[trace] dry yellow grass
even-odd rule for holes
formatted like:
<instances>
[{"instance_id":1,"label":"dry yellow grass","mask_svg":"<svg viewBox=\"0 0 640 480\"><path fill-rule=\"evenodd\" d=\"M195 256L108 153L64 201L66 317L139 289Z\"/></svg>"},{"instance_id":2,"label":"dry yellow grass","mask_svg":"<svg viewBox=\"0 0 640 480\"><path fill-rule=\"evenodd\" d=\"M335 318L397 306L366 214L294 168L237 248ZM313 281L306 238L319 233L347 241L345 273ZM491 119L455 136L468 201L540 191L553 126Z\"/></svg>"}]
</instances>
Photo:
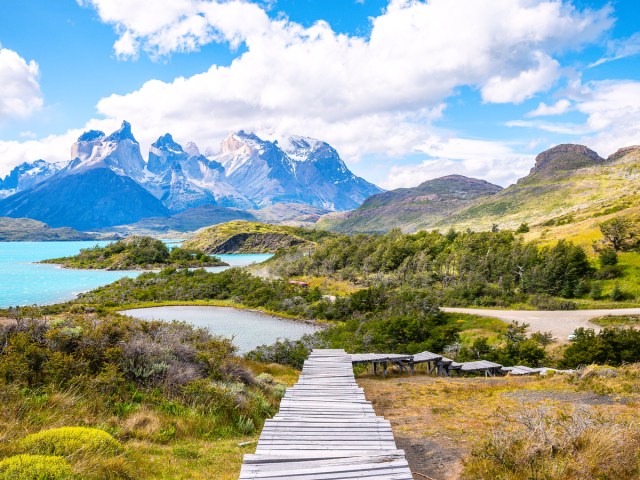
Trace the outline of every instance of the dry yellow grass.
<instances>
[{"instance_id":1,"label":"dry yellow grass","mask_svg":"<svg viewBox=\"0 0 640 480\"><path fill-rule=\"evenodd\" d=\"M587 375L584 380L565 375L553 375L546 377L455 378L440 378L426 375L400 376L384 379L368 375L358 378L358 382L365 390L367 398L372 401L377 414L385 416L391 421L398 446L405 449L412 470L437 480L456 480L462 478L465 462L470 461L473 450L489 439L492 430L504 428L506 416L542 406L564 409L584 407L595 415L605 414L620 422L628 421L634 424L633 430L640 433L640 427L635 423L640 395L640 369L636 366L616 371L616 376ZM618 384L627 385L622 389L613 388Z\"/></svg>"}]
</instances>

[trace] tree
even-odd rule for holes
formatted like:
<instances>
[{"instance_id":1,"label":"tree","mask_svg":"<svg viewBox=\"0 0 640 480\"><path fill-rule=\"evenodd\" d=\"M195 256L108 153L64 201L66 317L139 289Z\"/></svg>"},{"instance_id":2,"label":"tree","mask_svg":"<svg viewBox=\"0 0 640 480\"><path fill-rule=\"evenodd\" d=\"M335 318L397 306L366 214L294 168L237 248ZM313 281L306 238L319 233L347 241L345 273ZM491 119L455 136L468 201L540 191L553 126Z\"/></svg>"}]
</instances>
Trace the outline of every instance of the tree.
<instances>
[{"instance_id":1,"label":"tree","mask_svg":"<svg viewBox=\"0 0 640 480\"><path fill-rule=\"evenodd\" d=\"M526 233L530 231L530 229L528 223L521 223L521 225L517 228L516 233Z\"/></svg>"},{"instance_id":2,"label":"tree","mask_svg":"<svg viewBox=\"0 0 640 480\"><path fill-rule=\"evenodd\" d=\"M610 266L615 266L618 262L618 256L616 250L608 247L601 250L598 255L601 267Z\"/></svg>"},{"instance_id":3,"label":"tree","mask_svg":"<svg viewBox=\"0 0 640 480\"><path fill-rule=\"evenodd\" d=\"M610 243L615 251L619 251L628 246L630 242L635 236L630 219L618 217L604 222L598 225L606 243Z\"/></svg>"}]
</instances>

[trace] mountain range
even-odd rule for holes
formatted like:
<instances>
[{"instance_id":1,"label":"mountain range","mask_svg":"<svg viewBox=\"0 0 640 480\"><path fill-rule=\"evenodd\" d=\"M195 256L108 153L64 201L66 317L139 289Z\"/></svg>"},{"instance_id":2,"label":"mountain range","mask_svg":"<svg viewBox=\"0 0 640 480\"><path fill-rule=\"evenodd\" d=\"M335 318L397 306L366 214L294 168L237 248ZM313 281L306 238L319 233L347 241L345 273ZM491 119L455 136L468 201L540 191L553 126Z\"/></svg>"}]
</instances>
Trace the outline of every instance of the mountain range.
<instances>
[{"instance_id":1,"label":"mountain range","mask_svg":"<svg viewBox=\"0 0 640 480\"><path fill-rule=\"evenodd\" d=\"M53 227L67 226L87 230L134 223L149 217L166 217L191 209L209 205L243 210L258 209L281 203L308 205L324 211L355 209L370 195L382 192L380 188L351 173L334 148L325 142L305 137L293 136L281 143L263 140L254 134L242 131L229 135L222 143L220 153L207 157L202 155L195 144L179 145L168 132L150 146L148 158L144 160L129 123L124 121L120 129L107 136L104 132L93 130L83 133L71 149L71 160L65 164L51 164L42 160L21 164L0 182L0 216L41 220ZM244 218L247 214L237 213L236 218Z\"/></svg>"}]
</instances>

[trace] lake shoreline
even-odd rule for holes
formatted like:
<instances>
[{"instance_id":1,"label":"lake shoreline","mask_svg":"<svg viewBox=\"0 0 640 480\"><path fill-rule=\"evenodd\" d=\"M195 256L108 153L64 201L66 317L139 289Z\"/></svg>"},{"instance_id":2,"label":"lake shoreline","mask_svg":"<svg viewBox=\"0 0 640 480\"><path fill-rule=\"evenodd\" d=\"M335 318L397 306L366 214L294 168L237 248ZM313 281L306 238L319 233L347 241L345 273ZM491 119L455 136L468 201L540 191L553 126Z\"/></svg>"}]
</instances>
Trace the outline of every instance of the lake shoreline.
<instances>
[{"instance_id":1,"label":"lake shoreline","mask_svg":"<svg viewBox=\"0 0 640 480\"><path fill-rule=\"evenodd\" d=\"M206 328L210 333L233 339L233 343L238 347L239 354L244 354L262 345L269 345L279 341L295 341L308 334L313 334L324 328L315 322L302 319L284 317L256 309L244 308L236 308L238 305L219 305L205 304L195 305L191 304L171 305L158 306L157 304L140 308L114 308L112 312L145 321L171 322L175 321L184 322L195 327Z\"/></svg>"},{"instance_id":2,"label":"lake shoreline","mask_svg":"<svg viewBox=\"0 0 640 480\"><path fill-rule=\"evenodd\" d=\"M124 311L128 310L143 309L150 309L160 307L190 307L188 306L199 307L228 308L240 311L246 311L263 314L280 319L298 322L324 329L329 327L329 322L310 319L301 318L279 312L275 312L270 310L251 307L236 303L232 304L223 300L205 300L187 301L175 301L157 302L153 303L149 302L130 304L109 308L109 311L120 314Z\"/></svg>"}]
</instances>

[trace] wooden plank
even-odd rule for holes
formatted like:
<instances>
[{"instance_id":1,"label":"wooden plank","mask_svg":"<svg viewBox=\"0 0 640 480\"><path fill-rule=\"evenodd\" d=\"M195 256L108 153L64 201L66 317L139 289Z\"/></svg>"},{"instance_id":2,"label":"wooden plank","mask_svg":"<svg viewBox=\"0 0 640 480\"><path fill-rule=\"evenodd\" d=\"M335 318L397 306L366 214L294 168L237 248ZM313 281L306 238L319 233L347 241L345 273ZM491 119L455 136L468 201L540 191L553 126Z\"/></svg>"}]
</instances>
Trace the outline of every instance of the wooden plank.
<instances>
[{"instance_id":1,"label":"wooden plank","mask_svg":"<svg viewBox=\"0 0 640 480\"><path fill-rule=\"evenodd\" d=\"M256 479L339 480L343 479L378 480L408 480L412 478L402 450L397 449L389 421L375 415L371 402L366 400L363 389L357 385L353 374L351 358L342 350L314 350L304 364L301 376L295 386L288 389L283 397L278 414L272 419L266 421L254 454L246 455L240 476L241 480ZM409 356L384 354L385 361L405 359Z\"/></svg>"}]
</instances>

